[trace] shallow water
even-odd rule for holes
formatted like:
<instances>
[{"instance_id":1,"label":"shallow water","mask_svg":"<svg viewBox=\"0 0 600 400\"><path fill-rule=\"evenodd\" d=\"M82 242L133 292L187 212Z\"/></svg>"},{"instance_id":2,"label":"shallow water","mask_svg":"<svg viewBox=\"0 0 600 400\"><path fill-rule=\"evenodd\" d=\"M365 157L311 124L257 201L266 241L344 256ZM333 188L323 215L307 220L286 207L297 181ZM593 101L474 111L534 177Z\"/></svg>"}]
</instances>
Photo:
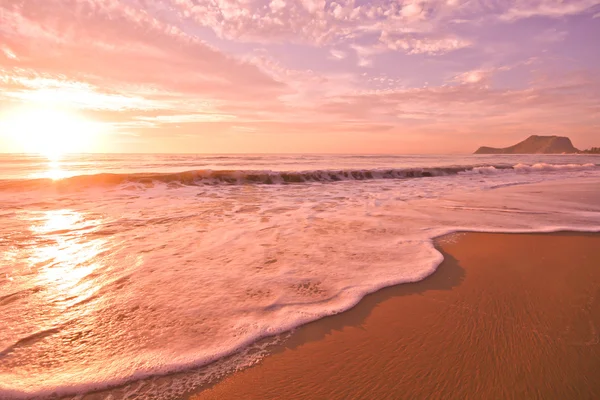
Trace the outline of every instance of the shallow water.
<instances>
[{"instance_id":1,"label":"shallow water","mask_svg":"<svg viewBox=\"0 0 600 400\"><path fill-rule=\"evenodd\" d=\"M508 231L600 230L600 158L592 156L198 156L85 155L50 161L35 156L0 156L0 325L7 328L0 330L0 398L76 393L202 365L245 348L259 339L285 332L299 325L352 307L367 293L389 285L420 280L432 273L442 259L430 239L455 230ZM227 366L231 370L259 358L264 353L256 350ZM184 386L199 385L206 375L190 378ZM282 177L294 171L304 178L285 181ZM246 178L259 174L272 177L271 182Z\"/></svg>"},{"instance_id":2,"label":"shallow water","mask_svg":"<svg viewBox=\"0 0 600 400\"><path fill-rule=\"evenodd\" d=\"M302 326L282 345L270 348L269 355L256 366L231 375L191 396L189 400L215 400L237 398L248 400L281 399L317 399L340 400L359 398L388 400L401 399L596 399L600 397L600 382L597 378L600 367L600 234L561 232L546 234L461 233L444 236L435 240L436 248L444 254L444 261L433 274L419 282L388 287L365 297L357 306L346 312Z\"/></svg>"}]
</instances>

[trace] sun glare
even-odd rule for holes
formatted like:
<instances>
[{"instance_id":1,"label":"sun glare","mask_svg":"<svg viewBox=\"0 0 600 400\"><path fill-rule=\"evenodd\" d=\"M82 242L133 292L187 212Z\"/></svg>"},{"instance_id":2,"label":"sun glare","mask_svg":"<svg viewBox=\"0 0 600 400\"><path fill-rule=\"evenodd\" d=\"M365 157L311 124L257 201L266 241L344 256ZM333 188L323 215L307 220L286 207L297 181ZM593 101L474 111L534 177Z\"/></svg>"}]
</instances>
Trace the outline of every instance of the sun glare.
<instances>
[{"instance_id":1,"label":"sun glare","mask_svg":"<svg viewBox=\"0 0 600 400\"><path fill-rule=\"evenodd\" d=\"M51 159L55 159L66 153L85 152L93 151L96 144L97 137L100 132L100 124L89 120L73 112L61 109L43 108L23 108L15 111L4 117L0 123L2 130L12 138L18 147L27 153L39 153Z\"/></svg>"}]
</instances>

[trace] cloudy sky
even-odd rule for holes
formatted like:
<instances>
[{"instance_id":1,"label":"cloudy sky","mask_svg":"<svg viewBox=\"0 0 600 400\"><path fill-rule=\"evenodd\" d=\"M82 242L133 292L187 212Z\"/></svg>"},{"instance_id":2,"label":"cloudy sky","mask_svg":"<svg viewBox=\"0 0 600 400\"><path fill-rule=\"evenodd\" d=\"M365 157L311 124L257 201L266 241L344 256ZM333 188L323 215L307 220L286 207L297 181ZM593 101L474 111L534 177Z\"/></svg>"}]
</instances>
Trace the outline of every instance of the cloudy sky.
<instances>
[{"instance_id":1,"label":"cloudy sky","mask_svg":"<svg viewBox=\"0 0 600 400\"><path fill-rule=\"evenodd\" d=\"M35 120L41 109L57 110L100 127L101 137L89 151L160 152L265 152L438 153L473 152L479 145L508 146L532 134L570 136L577 148L600 146L600 0L399 0L395 1L335 0L0 0L0 122L19 112ZM5 130L0 132L0 151L21 151ZM43 134L52 135L57 125Z\"/></svg>"}]
</instances>

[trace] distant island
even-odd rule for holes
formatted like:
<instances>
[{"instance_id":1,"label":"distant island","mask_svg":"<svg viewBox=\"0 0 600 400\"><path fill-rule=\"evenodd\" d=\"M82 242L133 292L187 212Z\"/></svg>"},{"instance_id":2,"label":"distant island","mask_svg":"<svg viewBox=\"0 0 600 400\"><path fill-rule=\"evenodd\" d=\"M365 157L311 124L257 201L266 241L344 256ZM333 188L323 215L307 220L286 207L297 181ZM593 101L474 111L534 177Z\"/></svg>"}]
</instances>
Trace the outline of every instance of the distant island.
<instances>
[{"instance_id":1,"label":"distant island","mask_svg":"<svg viewBox=\"0 0 600 400\"><path fill-rule=\"evenodd\" d=\"M473 154L579 154L600 154L600 148L596 147L586 150L581 151L574 147L571 141L568 137L556 136L544 136L532 135L523 141L509 147L503 148L481 147Z\"/></svg>"}]
</instances>

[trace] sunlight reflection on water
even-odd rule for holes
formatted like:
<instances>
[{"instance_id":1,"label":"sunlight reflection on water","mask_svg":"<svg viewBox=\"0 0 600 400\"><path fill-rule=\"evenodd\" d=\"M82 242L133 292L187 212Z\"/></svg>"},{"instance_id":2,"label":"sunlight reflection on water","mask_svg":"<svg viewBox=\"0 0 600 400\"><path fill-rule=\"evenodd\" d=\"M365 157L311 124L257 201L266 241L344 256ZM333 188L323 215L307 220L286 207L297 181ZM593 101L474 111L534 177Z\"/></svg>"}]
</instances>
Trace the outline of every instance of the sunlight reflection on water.
<instances>
[{"instance_id":1,"label":"sunlight reflection on water","mask_svg":"<svg viewBox=\"0 0 600 400\"><path fill-rule=\"evenodd\" d=\"M43 173L43 177L53 180L59 180L69 175L67 171L63 169L59 157L49 157L48 159L47 170Z\"/></svg>"},{"instance_id":2,"label":"sunlight reflection on water","mask_svg":"<svg viewBox=\"0 0 600 400\"><path fill-rule=\"evenodd\" d=\"M104 250L107 244L105 239L99 238L92 239L87 236L88 232L101 222L96 219L91 219L87 216L79 212L64 209L37 213L31 220L30 230L39 238L37 245L32 248L29 260L30 268L38 268L38 274L39 284L48 289L52 296L54 301L69 300L78 301L84 297L88 297L94 289L92 279L85 279L103 267L101 260L99 256Z\"/></svg>"}]
</instances>

